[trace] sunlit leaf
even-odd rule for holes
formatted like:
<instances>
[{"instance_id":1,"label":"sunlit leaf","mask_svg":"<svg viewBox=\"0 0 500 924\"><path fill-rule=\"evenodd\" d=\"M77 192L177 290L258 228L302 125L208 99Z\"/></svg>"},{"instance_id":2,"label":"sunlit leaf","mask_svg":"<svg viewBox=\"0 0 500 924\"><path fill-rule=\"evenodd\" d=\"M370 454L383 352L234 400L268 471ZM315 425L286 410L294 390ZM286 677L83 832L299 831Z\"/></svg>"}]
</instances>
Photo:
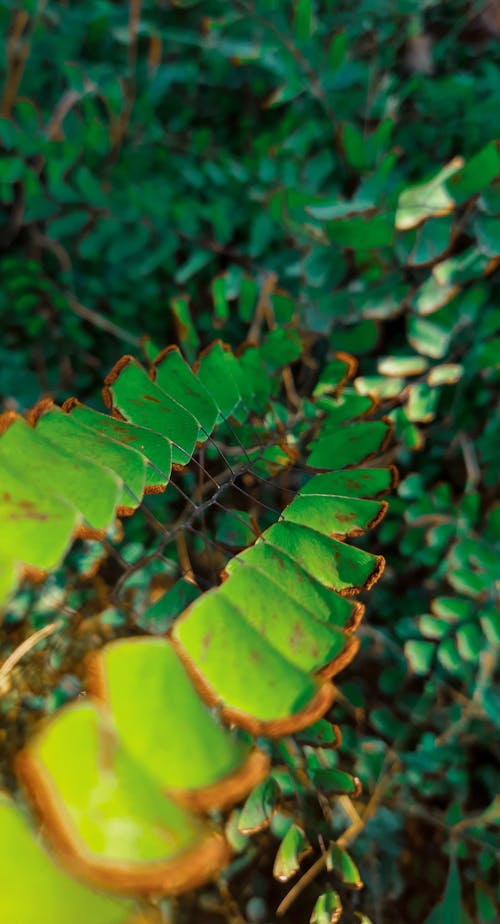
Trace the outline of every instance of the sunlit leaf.
<instances>
[{"instance_id":1,"label":"sunlit leaf","mask_svg":"<svg viewBox=\"0 0 500 924\"><path fill-rule=\"evenodd\" d=\"M238 829L241 833L246 834L254 833L263 829L268 826L277 807L280 797L280 789L273 777L271 776L258 785L248 797L241 810L238 823Z\"/></svg>"},{"instance_id":2,"label":"sunlit leaf","mask_svg":"<svg viewBox=\"0 0 500 924\"><path fill-rule=\"evenodd\" d=\"M357 890L362 888L363 884L358 868L347 851L338 846L336 843L332 842L329 846L326 858L326 863L327 869L335 871L345 885Z\"/></svg>"},{"instance_id":3,"label":"sunlit leaf","mask_svg":"<svg viewBox=\"0 0 500 924\"><path fill-rule=\"evenodd\" d=\"M395 221L397 230L406 230L416 227L428 218L434 218L447 214L454 209L454 200L447 189L446 181L460 170L463 165L463 159L456 156L448 165L427 181L407 188L400 196Z\"/></svg>"},{"instance_id":4,"label":"sunlit leaf","mask_svg":"<svg viewBox=\"0 0 500 924\"><path fill-rule=\"evenodd\" d=\"M114 735L105 714L89 703L83 702L63 709L35 738L18 759L18 769L30 792L43 819L46 832L57 850L66 855L72 867L91 882L102 887L141 893L156 891L178 892L206 879L227 861L227 848L223 838L162 794L143 766L134 759Z\"/></svg>"},{"instance_id":5,"label":"sunlit leaf","mask_svg":"<svg viewBox=\"0 0 500 924\"><path fill-rule=\"evenodd\" d=\"M338 924L342 914L342 906L339 895L329 887L326 892L321 895L317 900L310 918L310 924Z\"/></svg>"},{"instance_id":6,"label":"sunlit leaf","mask_svg":"<svg viewBox=\"0 0 500 924\"><path fill-rule=\"evenodd\" d=\"M240 735L231 734L217 723L198 696L172 647L165 640L145 638L118 641L106 646L93 659L91 671L92 689L111 708L115 724L122 740L131 755L147 768L150 775L162 789L175 793L181 793L191 808L227 804L240 798L266 772L267 762L263 755L252 754L250 742Z\"/></svg>"},{"instance_id":7,"label":"sunlit leaf","mask_svg":"<svg viewBox=\"0 0 500 924\"><path fill-rule=\"evenodd\" d=\"M275 858L273 869L273 874L275 878L282 882L286 882L293 877L300 867L301 861L311 850L303 830L299 826L294 824L289 829L281 843Z\"/></svg>"},{"instance_id":8,"label":"sunlit leaf","mask_svg":"<svg viewBox=\"0 0 500 924\"><path fill-rule=\"evenodd\" d=\"M19 809L4 796L0 796L0 825L2 833L0 844L0 912L2 920L24 924L33 924L35 905L37 924L66 924L70 920L76 924L86 924L90 921L97 921L101 924L131 924L134 907L131 902L101 894L65 874L39 843Z\"/></svg>"}]
</instances>

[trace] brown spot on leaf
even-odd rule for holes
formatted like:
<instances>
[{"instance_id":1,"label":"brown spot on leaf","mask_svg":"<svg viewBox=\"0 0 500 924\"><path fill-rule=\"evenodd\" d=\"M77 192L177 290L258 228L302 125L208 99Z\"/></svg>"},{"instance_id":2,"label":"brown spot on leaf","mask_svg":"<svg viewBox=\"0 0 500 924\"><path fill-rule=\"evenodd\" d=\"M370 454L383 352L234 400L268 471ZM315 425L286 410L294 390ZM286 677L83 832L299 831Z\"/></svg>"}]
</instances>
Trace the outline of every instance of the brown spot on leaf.
<instances>
[{"instance_id":1,"label":"brown spot on leaf","mask_svg":"<svg viewBox=\"0 0 500 924\"><path fill-rule=\"evenodd\" d=\"M206 656L211 642L212 636L212 632L207 632L204 636L202 640L202 650L201 655L203 660Z\"/></svg>"},{"instance_id":2,"label":"brown spot on leaf","mask_svg":"<svg viewBox=\"0 0 500 924\"><path fill-rule=\"evenodd\" d=\"M289 642L290 648L294 651L298 650L303 645L304 639L304 630L302 624L299 622L295 622L292 628L292 633L289 638Z\"/></svg>"},{"instance_id":3,"label":"brown spot on leaf","mask_svg":"<svg viewBox=\"0 0 500 924\"><path fill-rule=\"evenodd\" d=\"M336 519L341 523L349 523L353 520L354 514L352 513L339 513L336 515Z\"/></svg>"}]
</instances>

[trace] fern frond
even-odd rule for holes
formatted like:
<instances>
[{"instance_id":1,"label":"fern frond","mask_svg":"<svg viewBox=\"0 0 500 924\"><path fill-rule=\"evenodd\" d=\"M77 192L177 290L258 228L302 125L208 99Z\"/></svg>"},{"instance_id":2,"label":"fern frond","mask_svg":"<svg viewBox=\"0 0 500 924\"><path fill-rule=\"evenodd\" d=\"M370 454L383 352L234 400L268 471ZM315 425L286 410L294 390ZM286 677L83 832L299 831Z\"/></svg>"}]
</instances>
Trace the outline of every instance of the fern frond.
<instances>
[{"instance_id":1,"label":"fern frond","mask_svg":"<svg viewBox=\"0 0 500 924\"><path fill-rule=\"evenodd\" d=\"M388 506L381 497L394 484L394 470L359 467L385 450L392 429L386 420L370 420L374 402L342 389L355 368L353 358L340 354L326 367L310 402L305 402L289 435L280 423L264 446L253 451L250 439L269 410L277 415L281 369L269 341L259 347L248 346L238 358L219 341L202 353L192 370L175 347L162 352L147 372L133 357L122 358L105 381L104 397L111 414L101 414L72 399L61 408L45 400L24 420L10 413L1 420L0 471L4 524L0 532L0 559L4 564L2 590L4 598L21 574L57 566L76 535L104 536L117 517L132 514L146 494L165 490L173 471L189 464L198 447L238 427L247 466L271 474L291 465L312 435L306 462L312 477L301 480L293 499L251 545L226 562L220 585L192 599L163 638L130 638L109 643L87 663L89 697L53 716L17 758L17 772L43 823L45 836L67 871L97 887L136 895L184 891L213 876L228 860L229 847L206 813L240 802L269 771L269 759L254 738L277 737L304 730L322 717L335 698L331 678L353 658L359 645L354 633L364 611L355 594L371 587L383 571L384 559L345 543L378 524ZM28 836L10 803L2 802L0 812L5 830L11 825L20 846ZM19 924L34 924L27 911L17 912L15 881L0 891L0 908L15 907ZM98 921L127 922L131 910L111 899ZM32 845L26 877L36 881L50 861ZM52 911L51 924L65 924L71 915L64 887ZM89 891L82 902L88 908L97 897Z\"/></svg>"}]
</instances>

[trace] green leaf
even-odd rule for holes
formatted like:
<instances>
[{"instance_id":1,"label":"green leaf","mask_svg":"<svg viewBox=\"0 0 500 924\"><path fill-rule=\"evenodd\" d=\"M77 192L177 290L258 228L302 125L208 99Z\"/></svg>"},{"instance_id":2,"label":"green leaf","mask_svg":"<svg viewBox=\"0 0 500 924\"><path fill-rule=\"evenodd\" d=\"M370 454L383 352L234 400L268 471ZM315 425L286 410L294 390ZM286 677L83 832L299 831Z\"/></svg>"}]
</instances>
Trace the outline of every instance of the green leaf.
<instances>
[{"instance_id":1,"label":"green leaf","mask_svg":"<svg viewBox=\"0 0 500 924\"><path fill-rule=\"evenodd\" d=\"M382 504L372 501L355 498L345 498L333 495L328 492L324 483L316 484L316 492L309 481L308 489L305 493L300 492L291 503L283 510L283 519L312 528L328 536L351 536L360 535L368 529L376 525L381 519L386 508Z\"/></svg>"},{"instance_id":2,"label":"green leaf","mask_svg":"<svg viewBox=\"0 0 500 924\"><path fill-rule=\"evenodd\" d=\"M227 563L226 572L231 575L241 568L242 563L250 565L256 572L265 575L316 618L336 626L344 627L360 618L362 610L359 604L331 592L324 583L318 580L291 557L266 541L259 541Z\"/></svg>"},{"instance_id":3,"label":"green leaf","mask_svg":"<svg viewBox=\"0 0 500 924\"><path fill-rule=\"evenodd\" d=\"M67 451L42 436L19 418L14 421L0 439L0 460L10 467L18 465L20 459L30 459L29 479L33 486L45 495L58 496L62 493L65 501L73 507L87 525L97 530L105 529L112 524L115 509L121 494L121 481L112 472L88 459L82 460L72 451ZM17 494L22 493L22 484L18 483ZM23 514L23 519L30 514ZM40 515L33 513L34 518Z\"/></svg>"},{"instance_id":4,"label":"green leaf","mask_svg":"<svg viewBox=\"0 0 500 924\"><path fill-rule=\"evenodd\" d=\"M439 359L443 358L449 348L452 336L452 331L449 326L444 323L440 323L439 318L434 318L430 321L425 318L418 317L410 315L408 319L408 325L407 334L409 343L413 346L416 351L428 357L435 359Z\"/></svg>"},{"instance_id":5,"label":"green leaf","mask_svg":"<svg viewBox=\"0 0 500 924\"><path fill-rule=\"evenodd\" d=\"M494 898L490 895L478 884L476 886L476 903L480 921L480 924L494 924L497 914L497 910Z\"/></svg>"},{"instance_id":6,"label":"green leaf","mask_svg":"<svg viewBox=\"0 0 500 924\"><path fill-rule=\"evenodd\" d=\"M338 354L324 368L318 381L314 389L313 395L316 397L333 392L337 392L351 376L356 366L355 361L348 355Z\"/></svg>"},{"instance_id":7,"label":"green leaf","mask_svg":"<svg viewBox=\"0 0 500 924\"><path fill-rule=\"evenodd\" d=\"M457 648L462 658L466 661L476 663L483 647L483 642L481 634L477 626L473 622L459 628L456 634L456 640Z\"/></svg>"},{"instance_id":8,"label":"green leaf","mask_svg":"<svg viewBox=\"0 0 500 924\"><path fill-rule=\"evenodd\" d=\"M172 456L172 447L166 437L147 428L134 425L96 411L78 403L73 398L63 406L67 413L79 423L101 435L117 442L121 445L128 446L142 455L146 462L146 488L157 488L164 487L170 479Z\"/></svg>"},{"instance_id":9,"label":"green leaf","mask_svg":"<svg viewBox=\"0 0 500 924\"><path fill-rule=\"evenodd\" d=\"M272 108L279 105L282 105L295 99L304 92L304 84L299 80L292 76L289 82L285 83L273 92L268 98L265 103L265 108Z\"/></svg>"},{"instance_id":10,"label":"green leaf","mask_svg":"<svg viewBox=\"0 0 500 924\"><path fill-rule=\"evenodd\" d=\"M489 609L485 609L481 612L480 621L482 629L488 641L492 645L500 645L500 614L493 608Z\"/></svg>"},{"instance_id":11,"label":"green leaf","mask_svg":"<svg viewBox=\"0 0 500 924\"><path fill-rule=\"evenodd\" d=\"M363 883L356 865L347 851L338 846L336 843L332 842L329 846L326 857L326 869L335 871L341 879L343 884L357 890L363 888Z\"/></svg>"},{"instance_id":12,"label":"green leaf","mask_svg":"<svg viewBox=\"0 0 500 924\"><path fill-rule=\"evenodd\" d=\"M236 712L251 730L263 722L270 723L300 712L315 695L317 686L309 675L293 665L261 636L218 589L206 594L192 605L186 616L178 620L174 628L174 635L207 685L207 695L212 702L221 702L226 714Z\"/></svg>"},{"instance_id":13,"label":"green leaf","mask_svg":"<svg viewBox=\"0 0 500 924\"><path fill-rule=\"evenodd\" d=\"M106 391L109 406L114 407L125 419L138 426L146 427L166 436L172 445L172 462L185 465L191 457L199 434L199 424L190 412L167 394L151 380L143 368L131 357L124 357L106 379Z\"/></svg>"},{"instance_id":14,"label":"green leaf","mask_svg":"<svg viewBox=\"0 0 500 924\"><path fill-rule=\"evenodd\" d=\"M229 318L230 311L227 296L227 279L225 275L216 276L212 282L211 287L212 298L214 303L214 316L215 314L214 324L217 323L217 326L223 326Z\"/></svg>"},{"instance_id":15,"label":"green leaf","mask_svg":"<svg viewBox=\"0 0 500 924\"><path fill-rule=\"evenodd\" d=\"M271 372L274 372L283 367L299 359L303 349L302 338L296 330L284 328L274 328L265 338L259 350L259 355Z\"/></svg>"},{"instance_id":16,"label":"green leaf","mask_svg":"<svg viewBox=\"0 0 500 924\"><path fill-rule=\"evenodd\" d=\"M191 277L195 275L209 263L213 258L211 251L199 249L194 249L184 264L176 271L175 278L176 282L180 285L184 285Z\"/></svg>"},{"instance_id":17,"label":"green leaf","mask_svg":"<svg viewBox=\"0 0 500 924\"><path fill-rule=\"evenodd\" d=\"M433 615L424 615L419 618L419 627L420 631L425 638L435 639L439 639L448 634L450 628L448 622L445 620L440 619Z\"/></svg>"},{"instance_id":18,"label":"green leaf","mask_svg":"<svg viewBox=\"0 0 500 924\"><path fill-rule=\"evenodd\" d=\"M155 361L153 367L153 378L157 385L191 414L198 422L201 431L199 435L200 441L208 438L211 434L218 416L218 409L213 399L205 387L194 375L177 348L172 347L160 354Z\"/></svg>"},{"instance_id":19,"label":"green leaf","mask_svg":"<svg viewBox=\"0 0 500 924\"><path fill-rule=\"evenodd\" d=\"M287 832L281 843L275 858L273 869L274 878L282 882L287 882L293 877L300 867L302 859L309 853L311 849L304 832L304 830L294 823Z\"/></svg>"},{"instance_id":20,"label":"green leaf","mask_svg":"<svg viewBox=\"0 0 500 924\"><path fill-rule=\"evenodd\" d=\"M351 122L347 122L341 126L341 142L346 159L350 166L359 171L365 170L369 167L367 155L365 139L363 133Z\"/></svg>"},{"instance_id":21,"label":"green leaf","mask_svg":"<svg viewBox=\"0 0 500 924\"><path fill-rule=\"evenodd\" d=\"M367 468L354 471L332 471L317 475L307 481L300 489L300 495L316 495L329 494L353 498L376 498L389 492L394 486L396 474L394 469Z\"/></svg>"},{"instance_id":22,"label":"green leaf","mask_svg":"<svg viewBox=\"0 0 500 924\"><path fill-rule=\"evenodd\" d=\"M87 210L77 210L70 211L69 213L51 221L49 225L48 234L49 237L56 240L61 239L63 240L73 235L78 235L91 219L91 215Z\"/></svg>"},{"instance_id":23,"label":"green leaf","mask_svg":"<svg viewBox=\"0 0 500 924\"><path fill-rule=\"evenodd\" d=\"M346 794L355 797L359 796L361 791L361 785L359 779L344 771L331 768L313 768L311 772L313 782L316 787L326 794Z\"/></svg>"},{"instance_id":24,"label":"green leaf","mask_svg":"<svg viewBox=\"0 0 500 924\"><path fill-rule=\"evenodd\" d=\"M237 853L242 853L247 848L249 841L249 837L240 833L238 826L241 813L240 809L235 809L231 814L225 828L225 835L233 851Z\"/></svg>"},{"instance_id":25,"label":"green leaf","mask_svg":"<svg viewBox=\"0 0 500 924\"><path fill-rule=\"evenodd\" d=\"M204 880L226 861L227 851L224 840L162 793L144 768L131 757L114 735L106 714L89 703L83 702L62 709L30 744L19 762L20 775L29 785L47 830L51 831L55 845L68 856L83 875L105 888L126 886L127 891L175 891Z\"/></svg>"},{"instance_id":26,"label":"green leaf","mask_svg":"<svg viewBox=\"0 0 500 924\"><path fill-rule=\"evenodd\" d=\"M188 298L184 296L179 296L174 298L170 302L170 309L174 318L178 337L186 355L191 362L193 360L199 347L199 338L191 317Z\"/></svg>"},{"instance_id":27,"label":"green leaf","mask_svg":"<svg viewBox=\"0 0 500 924\"><path fill-rule=\"evenodd\" d=\"M66 924L69 920L77 924L88 924L91 920L103 924L130 924L134 905L130 901L100 894L78 881L67 876L40 845L39 841L30 830L26 820L17 807L5 795L0 795L0 829L2 833L0 844L0 913L2 920L22 924L33 924L34 904L36 900L36 924Z\"/></svg>"},{"instance_id":28,"label":"green leaf","mask_svg":"<svg viewBox=\"0 0 500 924\"><path fill-rule=\"evenodd\" d=\"M429 218L435 218L442 215L446 215L454 209L455 201L448 191L447 180L459 171L463 165L463 159L456 156L448 165L434 175L427 181L407 188L400 194L395 220L396 229L403 231L411 229L416 227Z\"/></svg>"},{"instance_id":29,"label":"green leaf","mask_svg":"<svg viewBox=\"0 0 500 924\"><path fill-rule=\"evenodd\" d=\"M382 375L393 376L409 376L420 375L426 371L428 367L428 363L425 358L416 356L387 356L382 359L377 361L377 369Z\"/></svg>"},{"instance_id":30,"label":"green leaf","mask_svg":"<svg viewBox=\"0 0 500 924\"><path fill-rule=\"evenodd\" d=\"M388 399L396 397L401 393L405 385L405 379L398 377L393 377L387 378L381 375L374 375L370 376L363 376L357 377L354 381L354 385L357 391L362 395L371 396L375 399Z\"/></svg>"},{"instance_id":31,"label":"green leaf","mask_svg":"<svg viewBox=\"0 0 500 924\"><path fill-rule=\"evenodd\" d=\"M448 178L446 184L447 191L456 203L461 204L467 201L470 197L483 191L500 174L500 154L497 142L492 141L467 161L463 167Z\"/></svg>"},{"instance_id":32,"label":"green leaf","mask_svg":"<svg viewBox=\"0 0 500 924\"><path fill-rule=\"evenodd\" d=\"M442 667L449 672L458 674L463 672L463 662L457 649L455 639L449 638L441 642L437 650L437 658Z\"/></svg>"},{"instance_id":33,"label":"green leaf","mask_svg":"<svg viewBox=\"0 0 500 924\"><path fill-rule=\"evenodd\" d=\"M201 356L196 374L198 379L205 387L219 409L220 414L226 417L231 415L240 401L240 392L234 377L236 361L230 352L220 342L216 342L205 352Z\"/></svg>"},{"instance_id":34,"label":"green leaf","mask_svg":"<svg viewBox=\"0 0 500 924\"><path fill-rule=\"evenodd\" d=\"M445 385L451 385L455 384L462 378L464 371L464 366L459 364L449 363L434 366L429 372L427 378L427 383L433 387Z\"/></svg>"},{"instance_id":35,"label":"green leaf","mask_svg":"<svg viewBox=\"0 0 500 924\"><path fill-rule=\"evenodd\" d=\"M250 323L254 315L255 310L258 298L258 289L256 284L253 279L244 277L241 282L239 295L238 312L242 321L246 323ZM273 303L276 296L273 296ZM282 320L280 317L276 320ZM284 318L285 321L290 319Z\"/></svg>"},{"instance_id":36,"label":"green leaf","mask_svg":"<svg viewBox=\"0 0 500 924\"><path fill-rule=\"evenodd\" d=\"M315 530L290 522L282 521L266 531L265 541L292 558L299 566L312 575L315 579L338 592L347 590L354 591L360 590L364 586L370 587L379 577L383 566L381 558L323 535Z\"/></svg>"},{"instance_id":37,"label":"green leaf","mask_svg":"<svg viewBox=\"0 0 500 924\"><path fill-rule=\"evenodd\" d=\"M307 672L319 670L340 656L347 642L344 632L337 627L329 626L315 618L268 577L255 571L246 564L238 570L233 570L229 578L220 588L219 596L226 597L242 617L274 650L278 652L292 664Z\"/></svg>"},{"instance_id":38,"label":"green leaf","mask_svg":"<svg viewBox=\"0 0 500 924\"><path fill-rule=\"evenodd\" d=\"M324 201L307 207L307 212L314 218L324 221L328 221L342 219L352 215L356 215L368 212L373 213L374 209L372 201L355 200L349 201L341 201L337 198L332 201Z\"/></svg>"},{"instance_id":39,"label":"green leaf","mask_svg":"<svg viewBox=\"0 0 500 924\"><path fill-rule=\"evenodd\" d=\"M439 218L429 218L416 230L416 240L407 261L410 266L419 267L433 263L440 258L450 245L453 226L453 216L449 214Z\"/></svg>"},{"instance_id":40,"label":"green leaf","mask_svg":"<svg viewBox=\"0 0 500 924\"><path fill-rule=\"evenodd\" d=\"M79 519L77 512L74 508L59 497L51 493L41 494L37 484L26 478L20 484L14 457L9 465L5 460L0 443L0 474L2 486L0 497L0 545L2 560L3 581L10 587L14 574L13 564L16 558L38 568L52 568L56 566L67 548L71 534ZM43 530L39 529L42 522Z\"/></svg>"},{"instance_id":41,"label":"green leaf","mask_svg":"<svg viewBox=\"0 0 500 924\"><path fill-rule=\"evenodd\" d=\"M472 924L471 920L462 904L460 878L456 860L453 856L450 861L450 865L448 877L442 900L435 907L430 914L425 920L425 924L448 924L452 921L458 924Z\"/></svg>"},{"instance_id":42,"label":"green leaf","mask_svg":"<svg viewBox=\"0 0 500 924\"><path fill-rule=\"evenodd\" d=\"M226 510L221 512L217 519L217 524L215 532L215 539L224 544L234 548L244 548L254 541L256 534L256 527L255 522L251 515L244 511L238 510Z\"/></svg>"},{"instance_id":43,"label":"green leaf","mask_svg":"<svg viewBox=\"0 0 500 924\"><path fill-rule=\"evenodd\" d=\"M441 284L432 274L420 287L412 297L411 301L411 305L414 311L419 315L426 315L433 314L451 302L459 290L457 284Z\"/></svg>"},{"instance_id":44,"label":"green leaf","mask_svg":"<svg viewBox=\"0 0 500 924\"><path fill-rule=\"evenodd\" d=\"M338 350L350 352L357 356L369 353L374 350L377 344L379 335L379 328L375 321L367 319L348 327L335 327L331 338L332 346Z\"/></svg>"},{"instance_id":45,"label":"green leaf","mask_svg":"<svg viewBox=\"0 0 500 924\"><path fill-rule=\"evenodd\" d=\"M345 31L339 31L333 36L328 49L328 57L327 57L329 69L332 73L338 71L341 67L344 60L347 48L347 35Z\"/></svg>"},{"instance_id":46,"label":"green leaf","mask_svg":"<svg viewBox=\"0 0 500 924\"><path fill-rule=\"evenodd\" d=\"M432 272L439 286L446 288L451 288L458 285L462 285L473 280L482 275L488 268L490 263L490 259L486 254L482 253L474 247L472 247L458 255L434 265Z\"/></svg>"},{"instance_id":47,"label":"green leaf","mask_svg":"<svg viewBox=\"0 0 500 924\"><path fill-rule=\"evenodd\" d=\"M497 216L493 217L488 217L480 215L474 223L474 231L477 239L477 243L480 251L488 257L493 259L500 256L500 223Z\"/></svg>"},{"instance_id":48,"label":"green leaf","mask_svg":"<svg viewBox=\"0 0 500 924\"><path fill-rule=\"evenodd\" d=\"M339 729L327 720L321 719L309 727L308 729L298 733L296 737L302 743L314 747L331 748L335 748L339 746L340 740L339 736L340 734Z\"/></svg>"},{"instance_id":49,"label":"green leaf","mask_svg":"<svg viewBox=\"0 0 500 924\"><path fill-rule=\"evenodd\" d=\"M155 634L163 634L169 629L173 622L187 607L191 603L201 595L200 589L190 581L181 578L153 604L145 610L143 614L137 618L137 623L140 628Z\"/></svg>"},{"instance_id":50,"label":"green leaf","mask_svg":"<svg viewBox=\"0 0 500 924\"><path fill-rule=\"evenodd\" d=\"M267 766L265 759L252 761L249 741L240 735L231 734L217 722L200 699L187 676L184 668L169 643L163 640L144 637L119 641L106 645L93 659L91 673L93 692L110 707L120 737L128 751L141 765L147 766L150 777L165 791L186 793L185 798L192 808L198 805L225 805L245 794L255 781L255 770L265 774ZM211 787L210 792L195 792Z\"/></svg>"},{"instance_id":51,"label":"green leaf","mask_svg":"<svg viewBox=\"0 0 500 924\"><path fill-rule=\"evenodd\" d=\"M4 183L10 185L20 180L26 168L23 159L16 157L3 156L1 161L0 172L0 183Z\"/></svg>"},{"instance_id":52,"label":"green leaf","mask_svg":"<svg viewBox=\"0 0 500 924\"><path fill-rule=\"evenodd\" d=\"M345 218L327 222L327 234L330 241L344 248L350 248L359 252L391 246L394 240L394 230L393 217L390 212L371 216L358 216Z\"/></svg>"},{"instance_id":53,"label":"green leaf","mask_svg":"<svg viewBox=\"0 0 500 924\"><path fill-rule=\"evenodd\" d=\"M280 789L274 778L270 776L259 784L248 797L241 810L238 823L238 830L244 834L251 834L264 829L268 826L277 808L280 797Z\"/></svg>"},{"instance_id":54,"label":"green leaf","mask_svg":"<svg viewBox=\"0 0 500 924\"><path fill-rule=\"evenodd\" d=\"M133 448L119 443L104 436L78 422L75 416L70 416L55 406L50 406L37 420L36 434L46 438L70 454L92 461L108 468L113 471L123 484L122 492L119 501L120 505L134 509L141 501L145 485L146 464L143 456Z\"/></svg>"},{"instance_id":55,"label":"green leaf","mask_svg":"<svg viewBox=\"0 0 500 924\"><path fill-rule=\"evenodd\" d=\"M293 321L295 316L295 304L292 298L284 292L279 290L274 292L270 295L270 302L273 312L275 320L277 324L287 324ZM241 320L245 320L243 315ZM240 302L240 309L241 307L241 300ZM251 316L253 317L253 311Z\"/></svg>"},{"instance_id":56,"label":"green leaf","mask_svg":"<svg viewBox=\"0 0 500 924\"><path fill-rule=\"evenodd\" d=\"M342 914L342 906L339 895L329 887L317 900L310 918L310 924L338 924Z\"/></svg>"},{"instance_id":57,"label":"green leaf","mask_svg":"<svg viewBox=\"0 0 500 924\"><path fill-rule=\"evenodd\" d=\"M314 17L313 0L296 0L294 15L294 31L297 38L301 41L308 40L313 35L314 29Z\"/></svg>"},{"instance_id":58,"label":"green leaf","mask_svg":"<svg viewBox=\"0 0 500 924\"><path fill-rule=\"evenodd\" d=\"M410 385L408 389L408 398L406 404L406 412L409 421L414 422L428 423L432 421L436 415L436 412L439 399L439 391L422 382L422 383Z\"/></svg>"},{"instance_id":59,"label":"green leaf","mask_svg":"<svg viewBox=\"0 0 500 924\"><path fill-rule=\"evenodd\" d=\"M405 643L404 650L409 663L415 673L420 675L424 675L428 673L432 664L435 648L433 644L426 641L413 640Z\"/></svg>"},{"instance_id":60,"label":"green leaf","mask_svg":"<svg viewBox=\"0 0 500 924\"><path fill-rule=\"evenodd\" d=\"M325 470L341 468L346 466L357 465L369 458L383 451L390 436L390 427L383 421L355 423L351 424L345 432L340 428L335 432L321 435L309 444L311 452L307 459L307 464L312 467Z\"/></svg>"},{"instance_id":61,"label":"green leaf","mask_svg":"<svg viewBox=\"0 0 500 924\"><path fill-rule=\"evenodd\" d=\"M336 397L328 395L322 395L316 402L317 407L325 411L326 415L323 424L323 431L330 431L336 428L340 424L354 419L360 417L370 416L374 409L374 400L367 396L359 395L354 389L344 389L341 395Z\"/></svg>"}]
</instances>

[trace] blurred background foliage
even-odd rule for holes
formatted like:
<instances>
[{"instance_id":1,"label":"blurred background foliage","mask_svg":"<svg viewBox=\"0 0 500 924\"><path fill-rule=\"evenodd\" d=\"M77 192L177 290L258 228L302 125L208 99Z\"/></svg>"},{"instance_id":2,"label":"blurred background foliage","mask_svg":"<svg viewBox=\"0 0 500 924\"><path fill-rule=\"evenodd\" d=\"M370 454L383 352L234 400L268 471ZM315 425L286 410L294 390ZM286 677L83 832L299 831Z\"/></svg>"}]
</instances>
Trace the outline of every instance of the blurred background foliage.
<instances>
[{"instance_id":1,"label":"blurred background foliage","mask_svg":"<svg viewBox=\"0 0 500 924\"><path fill-rule=\"evenodd\" d=\"M271 300L276 324L294 322L310 337L311 355L319 365L336 350L352 351L361 361L354 387L359 394L376 396L395 424L401 484L374 542L389 562L385 578L373 592L360 655L343 678L333 717L344 729L341 763L360 777L365 791L356 804L364 823L350 848L367 886L352 897L353 920L489 924L496 919L494 886L499 697L492 683L500 629L494 595L499 530L494 491L500 451L495 399L499 365L500 150L497 145L500 72L500 5L482 0L361 0L233 1L94 0L88 3L1 0L0 203L0 394L4 407L24 411L44 394L95 401L103 375L121 352L140 353L144 333L158 346L178 341L189 359L217 335L236 347L252 328L259 291L273 273L279 285ZM77 609L96 596L105 604L106 571L100 546L83 542L43 588L24 588L12 603L4 633L26 620L38 629L65 605ZM289 829L277 814L258 865L253 854L233 889L245 921L270 921L278 894L269 874L272 855ZM27 696L26 708L48 712L78 693L78 678L64 673L56 684ZM144 521L127 523L123 557L139 561L149 546ZM324 893L315 921L335 920L331 895ZM98 632L107 637L121 614L107 607ZM146 567L135 572L135 594L149 587L154 577ZM221 918L208 899L195 913ZM58 667L71 636L50 654ZM338 804L332 822L345 827L345 808ZM283 920L304 920L300 902Z\"/></svg>"}]
</instances>

